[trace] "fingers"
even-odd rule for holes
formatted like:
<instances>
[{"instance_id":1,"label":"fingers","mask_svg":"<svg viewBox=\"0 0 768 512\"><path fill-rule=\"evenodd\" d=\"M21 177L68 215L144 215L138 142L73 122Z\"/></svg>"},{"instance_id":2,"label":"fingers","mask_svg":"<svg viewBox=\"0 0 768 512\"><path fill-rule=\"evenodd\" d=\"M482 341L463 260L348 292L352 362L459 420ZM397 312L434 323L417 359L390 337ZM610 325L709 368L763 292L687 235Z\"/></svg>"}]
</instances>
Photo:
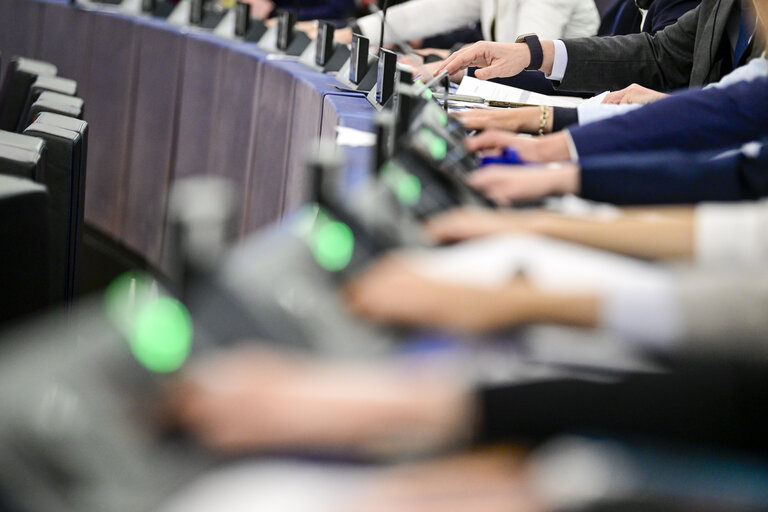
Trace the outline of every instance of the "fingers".
<instances>
[{"instance_id":1,"label":"fingers","mask_svg":"<svg viewBox=\"0 0 768 512\"><path fill-rule=\"evenodd\" d=\"M468 151L472 152L484 150L499 150L512 144L517 140L517 135L497 130L487 130L473 137L468 137L465 142Z\"/></svg>"},{"instance_id":2,"label":"fingers","mask_svg":"<svg viewBox=\"0 0 768 512\"><path fill-rule=\"evenodd\" d=\"M479 42L454 53L445 60L437 71L438 74L446 69L451 76L466 69L471 66L487 66L489 63L486 58L488 50L488 42Z\"/></svg>"}]
</instances>

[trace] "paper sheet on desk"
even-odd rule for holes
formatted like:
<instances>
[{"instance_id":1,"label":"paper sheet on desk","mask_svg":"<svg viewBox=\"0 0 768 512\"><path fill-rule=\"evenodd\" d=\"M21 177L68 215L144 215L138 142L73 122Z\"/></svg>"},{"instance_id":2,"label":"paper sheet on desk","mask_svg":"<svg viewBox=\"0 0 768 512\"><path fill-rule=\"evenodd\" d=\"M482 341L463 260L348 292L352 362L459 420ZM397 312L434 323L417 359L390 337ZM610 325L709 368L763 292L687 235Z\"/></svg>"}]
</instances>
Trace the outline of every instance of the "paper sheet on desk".
<instances>
[{"instance_id":1,"label":"paper sheet on desk","mask_svg":"<svg viewBox=\"0 0 768 512\"><path fill-rule=\"evenodd\" d=\"M563 96L550 96L492 82L481 80L471 77L464 77L456 94L481 97L486 100L537 105L545 105L555 107L566 107L573 108L586 103L601 103L607 92L586 100L579 98Z\"/></svg>"},{"instance_id":2,"label":"paper sheet on desk","mask_svg":"<svg viewBox=\"0 0 768 512\"><path fill-rule=\"evenodd\" d=\"M367 147L374 146L376 141L375 133L355 129L341 126L337 126L337 135L336 142L338 146L361 147Z\"/></svg>"},{"instance_id":3,"label":"paper sheet on desk","mask_svg":"<svg viewBox=\"0 0 768 512\"><path fill-rule=\"evenodd\" d=\"M564 291L584 290L593 291L640 287L657 279L664 279L667 272L649 263L577 245L532 235L510 234L471 241L449 247L424 250L415 253L416 270L421 274L437 279L483 287L494 287L512 278L519 272L524 272L527 278L542 288Z\"/></svg>"}]
</instances>

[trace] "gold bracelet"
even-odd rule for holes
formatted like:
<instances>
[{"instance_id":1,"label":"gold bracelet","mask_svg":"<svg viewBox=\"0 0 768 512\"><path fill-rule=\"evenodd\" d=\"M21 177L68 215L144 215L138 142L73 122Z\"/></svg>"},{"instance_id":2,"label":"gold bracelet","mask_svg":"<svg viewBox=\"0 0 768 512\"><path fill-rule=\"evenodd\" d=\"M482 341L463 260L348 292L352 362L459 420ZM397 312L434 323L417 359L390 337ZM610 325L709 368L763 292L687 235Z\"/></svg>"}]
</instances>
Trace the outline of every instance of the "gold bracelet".
<instances>
[{"instance_id":1,"label":"gold bracelet","mask_svg":"<svg viewBox=\"0 0 768 512\"><path fill-rule=\"evenodd\" d=\"M541 110L540 125L538 133L539 137L544 134L549 116L549 107L545 105L541 105Z\"/></svg>"}]
</instances>

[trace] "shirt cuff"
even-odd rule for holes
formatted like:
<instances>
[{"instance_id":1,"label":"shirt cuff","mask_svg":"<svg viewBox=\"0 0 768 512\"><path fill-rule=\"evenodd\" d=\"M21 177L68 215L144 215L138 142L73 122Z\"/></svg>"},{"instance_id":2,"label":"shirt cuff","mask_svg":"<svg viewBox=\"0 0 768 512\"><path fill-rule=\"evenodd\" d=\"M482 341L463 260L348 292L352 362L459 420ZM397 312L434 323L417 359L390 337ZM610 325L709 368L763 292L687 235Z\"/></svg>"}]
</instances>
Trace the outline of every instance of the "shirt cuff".
<instances>
[{"instance_id":1,"label":"shirt cuff","mask_svg":"<svg viewBox=\"0 0 768 512\"><path fill-rule=\"evenodd\" d=\"M549 80L556 81L561 81L565 74L568 62L567 48L562 40L553 40L554 48L554 58L552 72L550 75L546 76Z\"/></svg>"},{"instance_id":2,"label":"shirt cuff","mask_svg":"<svg viewBox=\"0 0 768 512\"><path fill-rule=\"evenodd\" d=\"M695 249L695 258L698 263L707 265L760 264L768 261L768 239L765 235L768 224L768 200L757 203L741 204L726 204L708 203L699 205L696 209L694 232Z\"/></svg>"},{"instance_id":3,"label":"shirt cuff","mask_svg":"<svg viewBox=\"0 0 768 512\"><path fill-rule=\"evenodd\" d=\"M601 313L601 325L618 334L630 343L650 348L667 348L680 341L686 333L685 315L675 287L676 282L667 271L659 269L656 273L643 281L613 287L605 292Z\"/></svg>"},{"instance_id":4,"label":"shirt cuff","mask_svg":"<svg viewBox=\"0 0 768 512\"><path fill-rule=\"evenodd\" d=\"M571 162L575 163L579 163L579 156L577 148L569 130L563 130L564 135L565 134L569 152L569 158Z\"/></svg>"}]
</instances>

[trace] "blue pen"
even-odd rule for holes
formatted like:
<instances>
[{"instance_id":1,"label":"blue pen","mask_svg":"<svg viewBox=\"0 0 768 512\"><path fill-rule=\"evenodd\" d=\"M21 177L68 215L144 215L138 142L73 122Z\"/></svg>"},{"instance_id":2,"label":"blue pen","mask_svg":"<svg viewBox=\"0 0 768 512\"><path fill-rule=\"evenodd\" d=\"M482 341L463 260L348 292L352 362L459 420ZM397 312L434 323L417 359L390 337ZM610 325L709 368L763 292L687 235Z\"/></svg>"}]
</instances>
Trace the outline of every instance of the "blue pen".
<instances>
[{"instance_id":1,"label":"blue pen","mask_svg":"<svg viewBox=\"0 0 768 512\"><path fill-rule=\"evenodd\" d=\"M483 157L479 165L483 166L495 164L520 165L525 163L519 156L519 155L515 149L506 147L500 155Z\"/></svg>"}]
</instances>

